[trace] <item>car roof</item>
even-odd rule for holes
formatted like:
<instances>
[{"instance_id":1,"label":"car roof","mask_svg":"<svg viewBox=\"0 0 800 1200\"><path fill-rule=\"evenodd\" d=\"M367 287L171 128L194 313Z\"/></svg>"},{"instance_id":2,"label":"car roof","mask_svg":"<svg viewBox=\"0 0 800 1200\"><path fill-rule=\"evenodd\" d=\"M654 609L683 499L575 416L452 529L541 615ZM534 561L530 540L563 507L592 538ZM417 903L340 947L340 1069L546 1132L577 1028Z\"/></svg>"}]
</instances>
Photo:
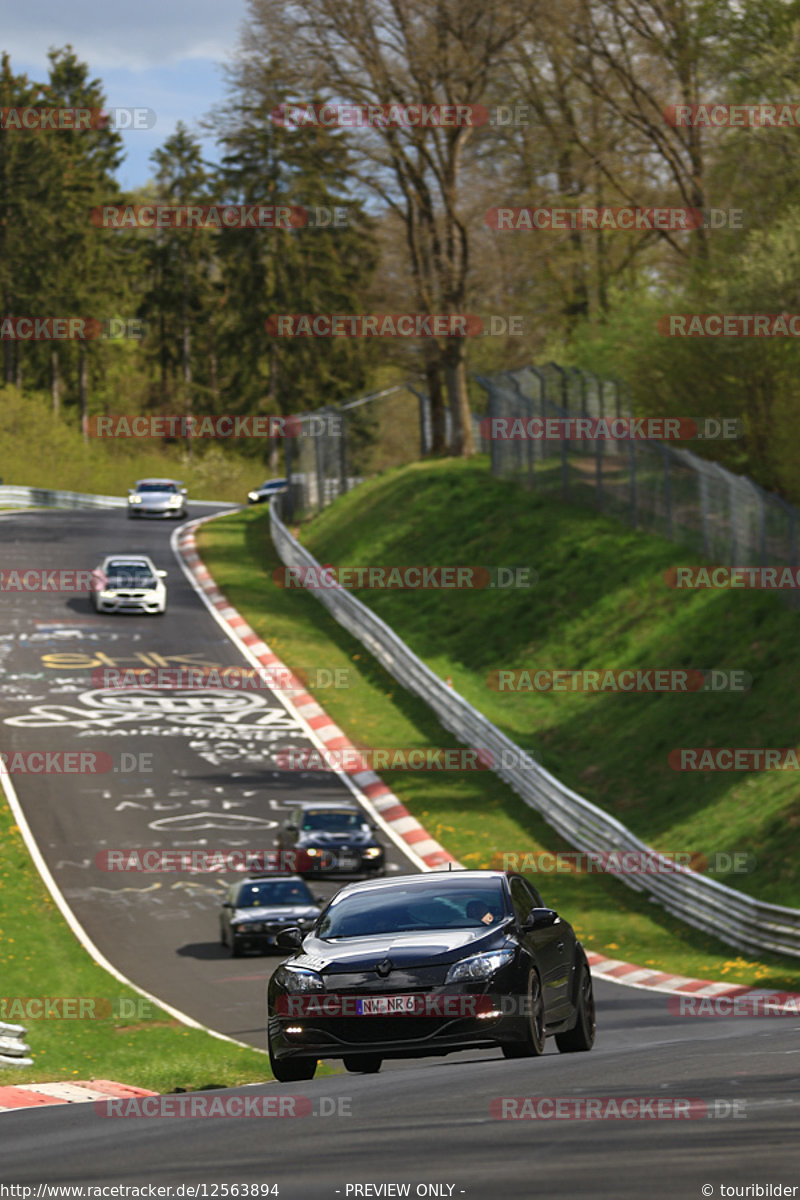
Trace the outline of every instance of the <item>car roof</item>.
<instances>
[{"instance_id":1,"label":"car roof","mask_svg":"<svg viewBox=\"0 0 800 1200\"><path fill-rule=\"evenodd\" d=\"M109 554L103 560L103 564L114 564L143 565L149 567L155 566L152 561L148 556L141 554Z\"/></svg>"},{"instance_id":2,"label":"car roof","mask_svg":"<svg viewBox=\"0 0 800 1200\"><path fill-rule=\"evenodd\" d=\"M254 871L246 873L240 880L235 881L236 883L261 882L265 880L288 881L305 883L306 881L299 874L286 872L274 872L266 870L262 872Z\"/></svg>"},{"instance_id":3,"label":"car roof","mask_svg":"<svg viewBox=\"0 0 800 1200\"><path fill-rule=\"evenodd\" d=\"M309 809L318 810L341 810L362 813L363 811L357 805L350 801L341 801L325 800L321 801L303 800L292 802L291 807L298 807L305 810Z\"/></svg>"},{"instance_id":4,"label":"car roof","mask_svg":"<svg viewBox=\"0 0 800 1200\"><path fill-rule=\"evenodd\" d=\"M471 881L495 879L508 882L509 873L497 870L471 870L457 869L452 871L438 870L415 874L399 875L374 879L357 881L344 886L336 895L336 899L354 891L364 891L397 887L401 885L429 884L433 880L444 886L448 886L447 881L451 881L453 886L462 885Z\"/></svg>"}]
</instances>

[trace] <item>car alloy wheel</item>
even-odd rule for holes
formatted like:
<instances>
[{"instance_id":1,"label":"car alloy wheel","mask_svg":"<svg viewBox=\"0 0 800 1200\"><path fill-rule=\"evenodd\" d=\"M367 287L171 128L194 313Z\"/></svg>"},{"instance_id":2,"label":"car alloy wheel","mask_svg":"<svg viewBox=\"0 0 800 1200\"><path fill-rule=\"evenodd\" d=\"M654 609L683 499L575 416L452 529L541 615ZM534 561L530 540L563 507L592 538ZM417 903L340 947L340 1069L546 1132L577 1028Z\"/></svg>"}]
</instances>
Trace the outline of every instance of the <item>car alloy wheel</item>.
<instances>
[{"instance_id":1,"label":"car alloy wheel","mask_svg":"<svg viewBox=\"0 0 800 1200\"><path fill-rule=\"evenodd\" d=\"M536 970L531 970L529 977L526 997L527 1005L527 1026L525 1040L503 1046L502 1051L506 1059L536 1057L543 1054L546 1042L544 1001L539 974Z\"/></svg>"},{"instance_id":2,"label":"car alloy wheel","mask_svg":"<svg viewBox=\"0 0 800 1200\"><path fill-rule=\"evenodd\" d=\"M587 963L583 963L578 993L576 1024L573 1029L556 1035L555 1039L559 1051L563 1053L590 1051L594 1043L596 1026L592 978Z\"/></svg>"},{"instance_id":3,"label":"car alloy wheel","mask_svg":"<svg viewBox=\"0 0 800 1200\"><path fill-rule=\"evenodd\" d=\"M277 1082L286 1083L308 1081L314 1078L318 1060L314 1058L300 1058L278 1059L274 1057L271 1042L268 1040L268 1047L270 1066L273 1075Z\"/></svg>"}]
</instances>

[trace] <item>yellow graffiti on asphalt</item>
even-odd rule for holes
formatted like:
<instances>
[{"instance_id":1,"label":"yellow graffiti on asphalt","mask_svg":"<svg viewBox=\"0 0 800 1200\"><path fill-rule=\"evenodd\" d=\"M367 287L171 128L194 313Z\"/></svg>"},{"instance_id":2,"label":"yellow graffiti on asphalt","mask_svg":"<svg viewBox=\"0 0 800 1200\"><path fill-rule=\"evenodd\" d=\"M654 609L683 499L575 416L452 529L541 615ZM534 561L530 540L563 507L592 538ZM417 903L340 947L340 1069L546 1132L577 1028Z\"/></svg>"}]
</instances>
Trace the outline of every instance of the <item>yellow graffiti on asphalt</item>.
<instances>
[{"instance_id":1,"label":"yellow graffiti on asphalt","mask_svg":"<svg viewBox=\"0 0 800 1200\"><path fill-rule=\"evenodd\" d=\"M202 654L194 653L164 656L152 650L147 652L140 651L128 656L113 656L100 651L93 653L52 653L41 656L42 665L53 670L84 670L100 667L119 667L123 664L135 664L127 669L135 671L137 667L149 669L174 665L180 665L219 671L224 669L224 664L203 658Z\"/></svg>"}]
</instances>

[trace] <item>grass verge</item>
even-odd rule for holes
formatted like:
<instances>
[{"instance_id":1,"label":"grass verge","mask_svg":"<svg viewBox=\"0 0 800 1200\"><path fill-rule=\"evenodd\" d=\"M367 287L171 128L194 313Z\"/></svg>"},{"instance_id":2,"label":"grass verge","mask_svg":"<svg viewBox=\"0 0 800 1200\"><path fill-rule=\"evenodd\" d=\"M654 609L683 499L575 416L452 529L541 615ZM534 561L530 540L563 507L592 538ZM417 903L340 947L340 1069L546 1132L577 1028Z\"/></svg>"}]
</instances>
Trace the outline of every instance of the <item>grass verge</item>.
<instances>
[{"instance_id":1,"label":"grass verge","mask_svg":"<svg viewBox=\"0 0 800 1200\"><path fill-rule=\"evenodd\" d=\"M26 1027L34 1065L26 1068L0 1067L0 1085L79 1079L108 1078L161 1092L199 1089L262 1081L271 1078L267 1056L187 1027L116 980L92 960L66 925L33 864L5 799L0 792L0 886L4 900L0 914L0 977L2 981L0 1020ZM27 1003L32 999L51 999L50 1013L84 1013L83 1018L68 1015L30 1018L21 1014L41 1011Z\"/></svg>"},{"instance_id":2,"label":"grass verge","mask_svg":"<svg viewBox=\"0 0 800 1200\"><path fill-rule=\"evenodd\" d=\"M775 772L751 778L678 777L665 766L666 754L675 745L791 745L795 616L766 594L673 593L663 585L663 571L681 558L675 545L632 532L588 510L549 503L488 476L483 463L423 463L387 473L349 494L303 529L304 540L320 561L353 564L531 564L541 575L536 588L503 593L371 592L362 596L442 678L450 674L456 688L569 785L624 820L644 839L667 851L744 849L757 857L753 877L726 878L726 882L790 905L796 896L796 824L790 781ZM199 551L224 593L272 649L294 670L318 666L349 671L348 687L317 690L315 695L350 738L360 746L447 747L457 745L422 702L405 692L306 592L280 589L271 576L280 565L269 538L268 512L258 509L210 522L199 534ZM538 880L547 901L563 911L591 949L660 969L759 986L800 990L800 964L777 956L745 957L685 925L609 876L553 874ZM496 866L502 852L534 853L569 849L547 824L492 774L385 773L385 779L414 815L466 866ZM489 670L532 663L543 666L726 666L749 671L757 682L749 695L575 696L499 694L485 687ZM759 799L742 810L742 800L755 785Z\"/></svg>"}]
</instances>

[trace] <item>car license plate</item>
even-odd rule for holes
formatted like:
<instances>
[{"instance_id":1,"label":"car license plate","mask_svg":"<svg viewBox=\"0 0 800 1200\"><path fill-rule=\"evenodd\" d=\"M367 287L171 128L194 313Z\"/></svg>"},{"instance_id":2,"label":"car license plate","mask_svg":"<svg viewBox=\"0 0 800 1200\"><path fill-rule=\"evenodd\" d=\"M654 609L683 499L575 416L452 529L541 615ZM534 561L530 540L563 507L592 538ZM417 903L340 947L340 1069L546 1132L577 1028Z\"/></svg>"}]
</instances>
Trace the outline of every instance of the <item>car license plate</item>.
<instances>
[{"instance_id":1,"label":"car license plate","mask_svg":"<svg viewBox=\"0 0 800 1200\"><path fill-rule=\"evenodd\" d=\"M413 995L366 997L357 999L356 1010L359 1015L390 1015L415 1013L417 1009L417 997Z\"/></svg>"},{"instance_id":2,"label":"car license plate","mask_svg":"<svg viewBox=\"0 0 800 1200\"><path fill-rule=\"evenodd\" d=\"M337 864L340 869L347 870L357 870L360 864L358 859L354 856L340 855L337 860Z\"/></svg>"}]
</instances>

